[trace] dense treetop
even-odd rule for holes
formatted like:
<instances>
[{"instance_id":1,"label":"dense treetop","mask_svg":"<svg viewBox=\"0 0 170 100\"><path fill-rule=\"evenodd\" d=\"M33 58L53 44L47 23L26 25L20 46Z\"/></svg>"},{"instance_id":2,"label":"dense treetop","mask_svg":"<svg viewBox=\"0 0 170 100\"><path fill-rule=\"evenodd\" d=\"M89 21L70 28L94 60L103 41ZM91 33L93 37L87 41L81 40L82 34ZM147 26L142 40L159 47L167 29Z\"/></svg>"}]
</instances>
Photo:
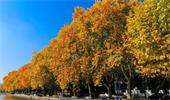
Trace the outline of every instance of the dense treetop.
<instances>
[{"instance_id":1,"label":"dense treetop","mask_svg":"<svg viewBox=\"0 0 170 100\"><path fill-rule=\"evenodd\" d=\"M54 84L60 87L61 90L67 89L71 86L73 89L74 95L76 95L76 91L79 87L80 84L88 85L89 93L90 95L90 85L99 86L105 86L110 92L111 85L114 80L119 80L126 81L129 89L133 76L137 74L146 77L155 77L160 76L165 78L170 77L170 5L170 0L146 0L143 2L139 2L136 0L131 0L128 2L125 0L105 0L101 2L96 2L92 7L88 9L84 9L80 7L75 8L75 11L73 15L73 20L71 24L67 24L60 30L58 34L50 43L47 47L38 52L33 54L32 61L22 67L17 71L13 71L8 74L4 79L3 88L6 91L12 91L18 89L30 88L34 89L39 88L45 88L50 87Z\"/></svg>"}]
</instances>

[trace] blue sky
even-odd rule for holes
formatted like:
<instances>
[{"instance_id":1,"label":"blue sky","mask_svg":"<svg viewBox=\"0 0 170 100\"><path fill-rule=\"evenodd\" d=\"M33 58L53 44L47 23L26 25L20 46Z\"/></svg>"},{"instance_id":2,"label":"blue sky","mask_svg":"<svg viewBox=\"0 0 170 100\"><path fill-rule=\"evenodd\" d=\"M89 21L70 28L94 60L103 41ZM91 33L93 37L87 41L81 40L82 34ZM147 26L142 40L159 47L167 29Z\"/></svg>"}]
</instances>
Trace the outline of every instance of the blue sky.
<instances>
[{"instance_id":1,"label":"blue sky","mask_svg":"<svg viewBox=\"0 0 170 100\"><path fill-rule=\"evenodd\" d=\"M94 0L0 0L0 83L2 83L2 80L5 75L9 72L13 70L19 69L21 66L27 63L31 60L32 53L35 51L39 51L40 50L48 45L50 40L56 36L60 28L66 23L70 23L72 19L72 14L74 10L74 7L79 6L86 8L89 8L94 2Z\"/></svg>"}]
</instances>

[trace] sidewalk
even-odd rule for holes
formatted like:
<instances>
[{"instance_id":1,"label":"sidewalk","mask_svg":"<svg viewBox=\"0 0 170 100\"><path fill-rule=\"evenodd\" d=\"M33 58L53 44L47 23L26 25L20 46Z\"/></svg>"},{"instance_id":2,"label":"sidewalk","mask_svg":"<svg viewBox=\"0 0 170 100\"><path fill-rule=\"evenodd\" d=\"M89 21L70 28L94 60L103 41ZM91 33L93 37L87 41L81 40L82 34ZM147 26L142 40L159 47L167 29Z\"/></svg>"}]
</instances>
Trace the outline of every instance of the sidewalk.
<instances>
[{"instance_id":1,"label":"sidewalk","mask_svg":"<svg viewBox=\"0 0 170 100\"><path fill-rule=\"evenodd\" d=\"M18 94L9 94L7 95L19 98L23 98L25 100L110 100L108 99L103 99L101 98L93 99L79 98L64 97L56 98L58 97L52 97L42 96L44 97L30 95ZM148 100L145 98L137 98L139 99L134 99L137 100ZM115 99L109 99L112 100L117 100ZM127 99L123 99L121 100L125 100Z\"/></svg>"}]
</instances>

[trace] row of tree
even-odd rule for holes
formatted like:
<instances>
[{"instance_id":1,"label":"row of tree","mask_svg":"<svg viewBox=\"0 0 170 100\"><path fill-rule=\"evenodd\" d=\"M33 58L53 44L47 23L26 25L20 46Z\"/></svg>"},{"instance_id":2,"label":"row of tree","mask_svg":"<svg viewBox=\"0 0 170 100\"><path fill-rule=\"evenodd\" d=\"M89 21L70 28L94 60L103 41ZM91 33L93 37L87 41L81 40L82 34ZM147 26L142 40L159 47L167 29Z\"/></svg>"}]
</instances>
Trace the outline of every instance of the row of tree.
<instances>
[{"instance_id":1,"label":"row of tree","mask_svg":"<svg viewBox=\"0 0 170 100\"><path fill-rule=\"evenodd\" d=\"M96 2L90 9L84 9L80 7L75 8L75 10L71 24L67 24L59 31L58 36L51 41L48 47L44 48L39 52L33 54L32 61L20 68L19 70L10 72L3 80L3 90L8 91L12 91L22 89L31 89L33 90L38 88L42 89L47 88L52 88L55 86L63 90L71 87L74 95L77 95L77 91L82 83L88 90L91 97L91 86L105 86L108 91L109 97L112 94L111 89L114 81L122 81L127 84L128 96L130 99L131 95L131 82L136 74L145 77L150 77L152 78L160 76L166 78L170 78L170 5L170 0L144 0L143 2L139 2L136 0L126 1L128 0L104 0L101 2Z\"/></svg>"}]
</instances>

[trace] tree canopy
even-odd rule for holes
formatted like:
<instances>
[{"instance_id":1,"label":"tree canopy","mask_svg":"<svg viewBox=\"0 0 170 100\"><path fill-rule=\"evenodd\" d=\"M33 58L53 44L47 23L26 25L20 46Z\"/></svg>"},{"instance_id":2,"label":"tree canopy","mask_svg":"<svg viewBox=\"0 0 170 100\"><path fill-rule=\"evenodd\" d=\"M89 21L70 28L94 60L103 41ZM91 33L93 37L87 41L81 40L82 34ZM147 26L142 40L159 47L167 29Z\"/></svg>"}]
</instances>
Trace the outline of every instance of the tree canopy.
<instances>
[{"instance_id":1,"label":"tree canopy","mask_svg":"<svg viewBox=\"0 0 170 100\"><path fill-rule=\"evenodd\" d=\"M87 85L89 90L89 95L91 95L91 86L105 86L108 91L110 97L112 93L111 91L112 83L117 80L125 81L127 85L128 92L130 97L131 82L135 74L141 75L143 77L155 77L160 76L165 78L170 77L170 5L170 0L144 0L142 3L137 0L104 0L101 2L96 2L92 7L88 9L84 9L80 7L75 8L73 15L73 19L71 23L65 25L61 29L56 37L50 41L50 44L45 48L38 52L33 54L32 59L29 63L23 66L17 71L13 71L8 74L4 79L3 88L6 91L12 91L18 89L30 88L34 89L39 88L43 89L51 84L55 84L59 86L61 90L67 89L71 87L73 91L74 95L76 95L76 91L79 88L80 84Z\"/></svg>"}]
</instances>

